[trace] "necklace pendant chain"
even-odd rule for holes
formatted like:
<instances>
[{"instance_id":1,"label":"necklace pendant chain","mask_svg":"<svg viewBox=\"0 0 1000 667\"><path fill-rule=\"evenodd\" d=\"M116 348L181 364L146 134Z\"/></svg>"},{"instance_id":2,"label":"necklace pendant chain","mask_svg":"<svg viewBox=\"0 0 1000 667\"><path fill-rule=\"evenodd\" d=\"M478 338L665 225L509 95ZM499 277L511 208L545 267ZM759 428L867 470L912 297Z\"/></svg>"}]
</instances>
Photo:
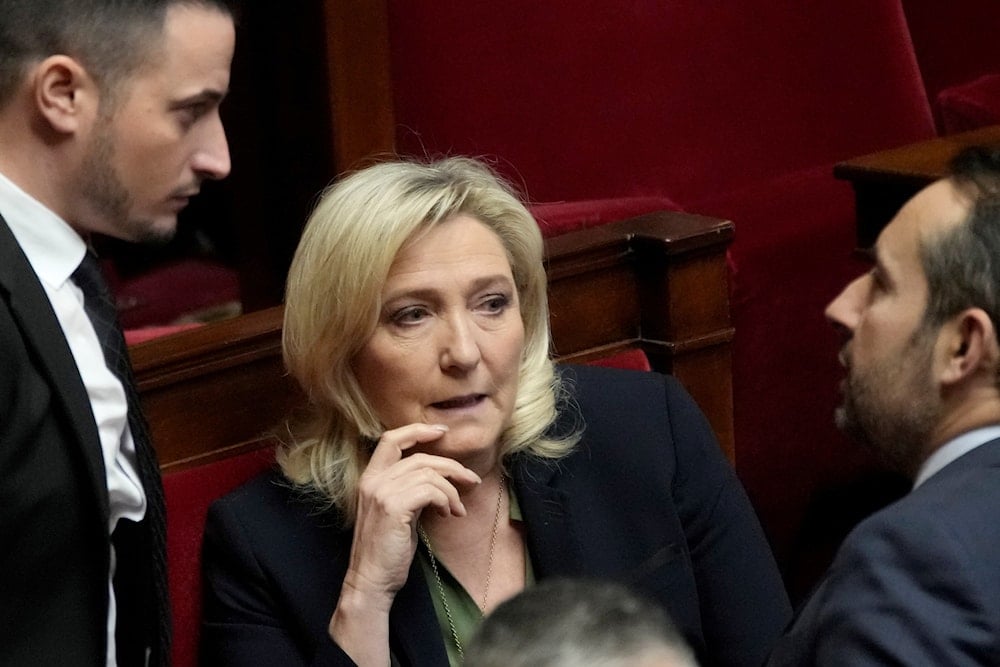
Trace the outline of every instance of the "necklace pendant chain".
<instances>
[{"instance_id":1,"label":"necklace pendant chain","mask_svg":"<svg viewBox=\"0 0 1000 667\"><path fill-rule=\"evenodd\" d=\"M446 596L436 557L426 532L422 525L418 521L417 530L420 539L427 551L434 576L437 590L448 624L450 633L460 658L464 661L464 653ZM491 536L487 570L482 601L478 606L481 614L485 615L489 594L495 556L495 552L502 505L503 492L506 485L506 475L501 473L494 519Z\"/></svg>"}]
</instances>

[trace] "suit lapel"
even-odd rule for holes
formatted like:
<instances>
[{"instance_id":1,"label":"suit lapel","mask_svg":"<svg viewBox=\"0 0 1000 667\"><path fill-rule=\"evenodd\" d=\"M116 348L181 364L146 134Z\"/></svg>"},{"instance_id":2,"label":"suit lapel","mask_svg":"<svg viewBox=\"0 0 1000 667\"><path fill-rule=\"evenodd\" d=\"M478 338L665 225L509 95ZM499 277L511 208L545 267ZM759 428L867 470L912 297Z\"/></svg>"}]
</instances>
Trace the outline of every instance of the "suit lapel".
<instances>
[{"instance_id":1,"label":"suit lapel","mask_svg":"<svg viewBox=\"0 0 1000 667\"><path fill-rule=\"evenodd\" d=\"M416 557L414 557L406 583L397 594L390 612L390 625L393 634L392 651L406 658L400 663L406 665L448 665L448 659L427 583Z\"/></svg>"},{"instance_id":2,"label":"suit lapel","mask_svg":"<svg viewBox=\"0 0 1000 667\"><path fill-rule=\"evenodd\" d=\"M7 302L13 319L20 330L26 347L47 379L53 393L64 408L100 505L103 517L108 515L108 503L106 477L98 434L90 403L76 364L57 318L42 286L5 221L0 215L0 294Z\"/></svg>"},{"instance_id":3,"label":"suit lapel","mask_svg":"<svg viewBox=\"0 0 1000 667\"><path fill-rule=\"evenodd\" d=\"M526 456L516 458L512 466L511 474L524 520L527 526L528 546L535 574L539 579L554 576L569 576L582 574L580 543L572 527L573 523L565 494L553 486L558 478L555 464ZM395 598L391 612L390 626L393 630L393 649L401 658L401 664L426 665L447 665L447 657L427 583L418 562L414 559L406 582Z\"/></svg>"},{"instance_id":4,"label":"suit lapel","mask_svg":"<svg viewBox=\"0 0 1000 667\"><path fill-rule=\"evenodd\" d=\"M536 577L540 579L555 576L570 576L582 574L581 543L573 527L574 523L567 495L554 486L558 478L558 463L540 460L530 456L522 456L514 460L511 473L521 510L527 529L528 547Z\"/></svg>"}]
</instances>

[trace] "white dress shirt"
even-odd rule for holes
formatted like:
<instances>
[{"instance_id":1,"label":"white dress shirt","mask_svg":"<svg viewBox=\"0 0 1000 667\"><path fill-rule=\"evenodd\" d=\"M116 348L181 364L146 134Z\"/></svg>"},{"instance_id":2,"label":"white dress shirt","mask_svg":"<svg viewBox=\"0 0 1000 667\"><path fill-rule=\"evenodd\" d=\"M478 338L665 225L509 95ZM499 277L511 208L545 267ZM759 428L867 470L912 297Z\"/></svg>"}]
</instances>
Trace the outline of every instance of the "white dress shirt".
<instances>
[{"instance_id":1,"label":"white dress shirt","mask_svg":"<svg viewBox=\"0 0 1000 667\"><path fill-rule=\"evenodd\" d=\"M0 174L0 210L46 292L75 360L90 401L100 438L107 483L110 513L107 526L109 537L121 517L140 522L146 512L146 499L137 467L135 445L127 421L127 399L123 385L107 366L97 335L84 309L84 294L70 278L87 251L86 243L65 221ZM115 640L116 605L112 583L115 566L115 555L109 539L110 552L107 666L116 667Z\"/></svg>"},{"instance_id":2,"label":"white dress shirt","mask_svg":"<svg viewBox=\"0 0 1000 667\"><path fill-rule=\"evenodd\" d=\"M913 488L917 488L933 475L965 454L990 441L1000 438L1000 424L976 429L965 433L944 444L925 460L921 467L915 480Z\"/></svg>"}]
</instances>

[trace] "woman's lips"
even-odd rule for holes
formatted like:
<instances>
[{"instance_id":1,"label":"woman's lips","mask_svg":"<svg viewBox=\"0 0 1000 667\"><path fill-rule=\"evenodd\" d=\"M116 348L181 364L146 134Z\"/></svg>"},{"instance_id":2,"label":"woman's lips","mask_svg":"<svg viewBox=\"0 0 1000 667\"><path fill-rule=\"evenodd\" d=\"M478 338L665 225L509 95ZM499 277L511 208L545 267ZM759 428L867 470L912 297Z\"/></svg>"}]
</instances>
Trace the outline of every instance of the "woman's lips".
<instances>
[{"instance_id":1,"label":"woman's lips","mask_svg":"<svg viewBox=\"0 0 1000 667\"><path fill-rule=\"evenodd\" d=\"M486 397L482 394L475 394L466 396L458 397L430 404L437 409L455 409L471 407L477 404Z\"/></svg>"}]
</instances>

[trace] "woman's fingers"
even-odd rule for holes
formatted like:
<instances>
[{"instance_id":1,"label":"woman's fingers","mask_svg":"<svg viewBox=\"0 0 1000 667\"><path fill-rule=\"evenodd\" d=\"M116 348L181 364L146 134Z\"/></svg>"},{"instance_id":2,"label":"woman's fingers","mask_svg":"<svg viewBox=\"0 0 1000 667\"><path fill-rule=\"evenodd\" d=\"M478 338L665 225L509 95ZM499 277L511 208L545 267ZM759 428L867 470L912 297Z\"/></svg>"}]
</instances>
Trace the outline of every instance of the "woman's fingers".
<instances>
[{"instance_id":1,"label":"woman's fingers","mask_svg":"<svg viewBox=\"0 0 1000 667\"><path fill-rule=\"evenodd\" d=\"M384 432L380 438L372 454L369 464L369 469L380 470L385 468L400 460L404 451L419 443L431 442L440 438L447 432L448 426L437 424L414 423Z\"/></svg>"},{"instance_id":2,"label":"woman's fingers","mask_svg":"<svg viewBox=\"0 0 1000 667\"><path fill-rule=\"evenodd\" d=\"M432 442L442 437L447 431L446 427L415 423L383 433L360 480L351 569L357 576L357 582L366 582L370 590L393 593L404 583L416 546L416 527L422 512L430 508L444 516L465 517L467 513L459 489L482 482L475 472L453 459L424 452L405 455L415 444Z\"/></svg>"},{"instance_id":3,"label":"woman's fingers","mask_svg":"<svg viewBox=\"0 0 1000 667\"><path fill-rule=\"evenodd\" d=\"M459 487L480 483L478 475L450 460L439 461L437 457L431 457L425 462L402 462L382 475L380 488L376 495L383 494L387 513L392 514L398 511L405 512L412 511L418 517L421 510L427 507L434 507L443 515L466 516L466 511L459 492Z\"/></svg>"},{"instance_id":4,"label":"woman's fingers","mask_svg":"<svg viewBox=\"0 0 1000 667\"><path fill-rule=\"evenodd\" d=\"M449 498L452 510L461 505L458 493L452 484L467 485L479 484L482 480L475 472L453 459L421 452L410 456L403 456L406 451L419 443L432 442L442 437L447 431L447 426L416 423L382 433L363 476L363 483L367 480L377 483L392 481L402 481L402 488L420 482L431 483L446 491ZM457 513L464 515L464 507Z\"/></svg>"}]
</instances>

